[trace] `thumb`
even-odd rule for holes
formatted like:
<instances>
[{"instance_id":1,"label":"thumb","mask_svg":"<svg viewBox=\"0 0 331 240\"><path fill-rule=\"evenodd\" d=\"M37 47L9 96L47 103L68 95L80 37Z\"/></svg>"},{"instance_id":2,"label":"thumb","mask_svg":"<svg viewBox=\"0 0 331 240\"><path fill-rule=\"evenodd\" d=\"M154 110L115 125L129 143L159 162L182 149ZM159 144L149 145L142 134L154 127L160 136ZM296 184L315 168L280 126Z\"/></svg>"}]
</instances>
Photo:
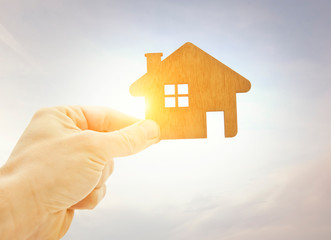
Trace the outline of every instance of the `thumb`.
<instances>
[{"instance_id":1,"label":"thumb","mask_svg":"<svg viewBox=\"0 0 331 240\"><path fill-rule=\"evenodd\" d=\"M131 155L139 152L143 150L153 144L159 142L160 133L160 129L156 122L149 120L144 120L134 124L116 131L105 133L104 134L106 138L104 142L106 145L106 149L108 149L110 156L115 157L119 157Z\"/></svg>"}]
</instances>

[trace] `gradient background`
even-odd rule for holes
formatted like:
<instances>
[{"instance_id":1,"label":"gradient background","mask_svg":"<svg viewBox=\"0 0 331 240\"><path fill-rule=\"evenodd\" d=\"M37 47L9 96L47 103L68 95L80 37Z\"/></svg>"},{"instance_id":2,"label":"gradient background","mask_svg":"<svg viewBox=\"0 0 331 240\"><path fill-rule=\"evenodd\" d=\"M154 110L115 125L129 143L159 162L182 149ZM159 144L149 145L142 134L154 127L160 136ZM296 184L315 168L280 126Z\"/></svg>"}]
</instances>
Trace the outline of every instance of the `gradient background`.
<instances>
[{"instance_id":1,"label":"gradient background","mask_svg":"<svg viewBox=\"0 0 331 240\"><path fill-rule=\"evenodd\" d=\"M208 113L208 139L164 141L136 155L116 160L114 173L108 181L108 194L94 211L77 211L72 226L64 239L174 239L271 240L275 239L326 240L331 238L331 169L330 159L331 49L331 2L326 0L248 1L198 0L148 1L56 0L0 0L0 164L4 163L35 111L41 107L59 105L105 105L138 117L144 117L144 99L129 96L129 85L146 72L145 52L163 52L166 57L187 41L192 42L251 81L252 85L250 92L237 95L239 132L235 138L224 139L223 113Z\"/></svg>"}]
</instances>

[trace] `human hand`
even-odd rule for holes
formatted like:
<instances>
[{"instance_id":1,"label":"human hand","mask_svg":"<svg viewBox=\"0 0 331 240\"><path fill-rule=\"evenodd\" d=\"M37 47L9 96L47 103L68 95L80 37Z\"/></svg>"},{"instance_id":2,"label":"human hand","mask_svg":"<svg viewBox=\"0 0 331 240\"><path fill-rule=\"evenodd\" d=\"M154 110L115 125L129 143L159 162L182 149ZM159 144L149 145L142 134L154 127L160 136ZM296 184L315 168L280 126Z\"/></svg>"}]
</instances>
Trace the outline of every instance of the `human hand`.
<instances>
[{"instance_id":1,"label":"human hand","mask_svg":"<svg viewBox=\"0 0 331 240\"><path fill-rule=\"evenodd\" d=\"M75 209L93 209L105 195L105 182L113 170L113 158L130 155L138 152L159 141L159 128L155 122L148 120L140 122L136 119L110 109L97 107L72 107L67 106L42 109L36 113L15 147L8 161L0 170L0 234L3 239L59 239L66 233L71 223Z\"/></svg>"}]
</instances>

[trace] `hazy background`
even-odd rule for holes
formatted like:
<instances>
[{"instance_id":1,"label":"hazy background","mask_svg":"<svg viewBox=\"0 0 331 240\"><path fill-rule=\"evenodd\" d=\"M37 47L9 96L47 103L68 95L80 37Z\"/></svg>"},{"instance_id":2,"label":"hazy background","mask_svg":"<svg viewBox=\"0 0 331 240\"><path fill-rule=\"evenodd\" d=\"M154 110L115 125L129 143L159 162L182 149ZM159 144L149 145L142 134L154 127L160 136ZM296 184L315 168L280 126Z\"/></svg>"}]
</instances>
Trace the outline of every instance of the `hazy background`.
<instances>
[{"instance_id":1,"label":"hazy background","mask_svg":"<svg viewBox=\"0 0 331 240\"><path fill-rule=\"evenodd\" d=\"M215 239L236 240L310 239L327 240L331 238L331 166L330 162L331 46L331 2L320 0L255 1L189 0L158 1L54 0L0 0L0 163L3 164L35 111L43 106L68 105L105 105L138 117L144 117L144 99L129 96L129 85L146 72L145 52L163 52L166 57L189 40L251 81L252 85L250 92L237 95L239 132L235 138L224 139L223 113L208 113L208 139L164 141L136 155L116 160L114 172L108 182L108 194L94 211L77 211L72 226L64 239L140 239L145 240L166 239L185 240Z\"/></svg>"}]
</instances>

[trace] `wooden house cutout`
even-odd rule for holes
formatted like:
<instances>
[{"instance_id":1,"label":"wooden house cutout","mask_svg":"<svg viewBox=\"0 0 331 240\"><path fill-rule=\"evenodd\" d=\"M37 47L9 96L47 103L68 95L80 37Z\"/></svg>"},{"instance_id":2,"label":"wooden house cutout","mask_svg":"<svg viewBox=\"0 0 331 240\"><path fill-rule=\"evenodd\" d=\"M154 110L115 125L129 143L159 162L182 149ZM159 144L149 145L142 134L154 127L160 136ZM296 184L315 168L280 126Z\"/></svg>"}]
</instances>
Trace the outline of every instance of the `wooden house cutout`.
<instances>
[{"instance_id":1,"label":"wooden house cutout","mask_svg":"<svg viewBox=\"0 0 331 240\"><path fill-rule=\"evenodd\" d=\"M147 73L133 83L130 87L130 93L134 96L144 96L146 104L146 119L151 119L155 121L159 124L161 133L161 139L172 139L203 138L207 138L206 112L215 111L224 111L224 117L225 137L234 137L237 133L237 124L236 93L246 92L250 90L251 85L249 81L222 63L190 42L186 43L161 62L162 53L149 53L145 54L147 61Z\"/></svg>"}]
</instances>

